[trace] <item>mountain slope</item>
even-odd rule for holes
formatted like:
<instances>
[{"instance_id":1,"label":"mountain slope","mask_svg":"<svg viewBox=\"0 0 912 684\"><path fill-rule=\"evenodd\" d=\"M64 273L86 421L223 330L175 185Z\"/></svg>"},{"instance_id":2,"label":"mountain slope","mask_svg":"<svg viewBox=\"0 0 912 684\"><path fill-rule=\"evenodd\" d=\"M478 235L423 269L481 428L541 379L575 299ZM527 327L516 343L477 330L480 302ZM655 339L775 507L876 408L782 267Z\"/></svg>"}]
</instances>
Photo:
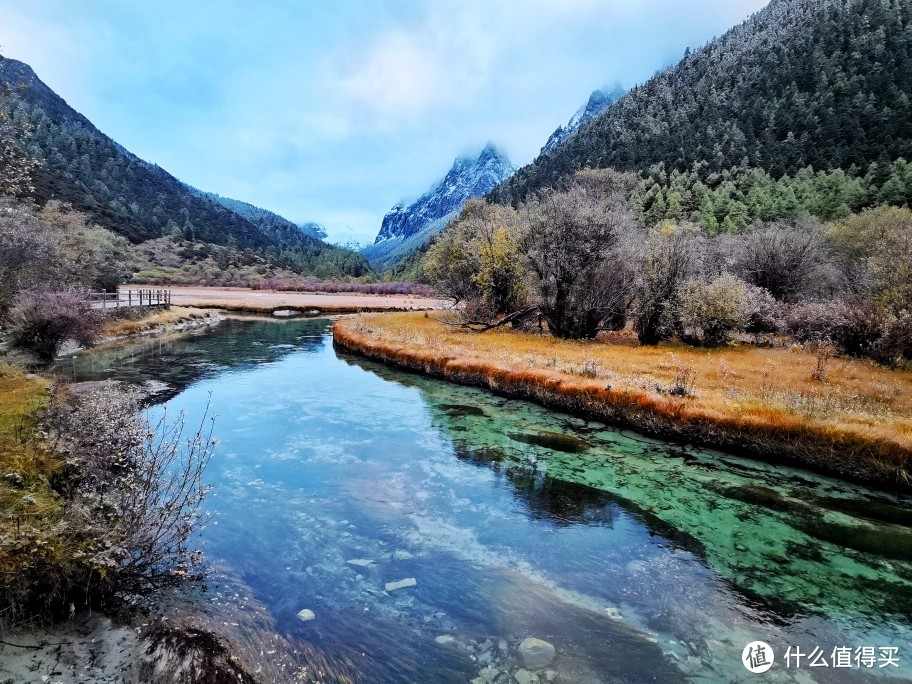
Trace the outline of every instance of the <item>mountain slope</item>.
<instances>
[{"instance_id":1,"label":"mountain slope","mask_svg":"<svg viewBox=\"0 0 912 684\"><path fill-rule=\"evenodd\" d=\"M242 247L269 252L288 266L302 272L310 272L321 262L331 263L337 275L359 275L369 270L366 261L359 255L327 245L288 222L253 221L201 193L195 194L176 178L159 167L142 160L108 137L43 83L27 64L0 57L0 82L12 84L18 92L18 98L8 103L14 118L31 128L31 137L20 142L26 153L42 162L33 179L36 190L33 197L40 202L56 199L72 204L75 208L88 214L101 226L125 236L134 243L178 233L187 239L220 244L235 243Z\"/></svg>"},{"instance_id":2,"label":"mountain slope","mask_svg":"<svg viewBox=\"0 0 912 684\"><path fill-rule=\"evenodd\" d=\"M326 235L319 224L312 222L297 224L273 212L240 200L224 197L216 193L203 191L184 183L185 188L196 196L203 197L220 205L251 222L267 232L278 233L292 233L299 231L318 239L323 239Z\"/></svg>"},{"instance_id":3,"label":"mountain slope","mask_svg":"<svg viewBox=\"0 0 912 684\"><path fill-rule=\"evenodd\" d=\"M375 267L388 267L409 255L424 243L433 234L443 229L450 218L457 213L468 199L484 195L514 172L514 167L492 144L488 144L476 158L459 157L442 180L410 205L400 203L393 207L386 215L374 244L361 250Z\"/></svg>"},{"instance_id":4,"label":"mountain slope","mask_svg":"<svg viewBox=\"0 0 912 684\"><path fill-rule=\"evenodd\" d=\"M625 91L618 86L610 90L596 90L592 92L586 104L579 108L567 124L558 127L541 149L540 155L547 154L577 131L580 127L600 114L623 95Z\"/></svg>"},{"instance_id":5,"label":"mountain slope","mask_svg":"<svg viewBox=\"0 0 912 684\"><path fill-rule=\"evenodd\" d=\"M705 47L685 55L681 62L633 90L558 146L519 171L490 194L496 201L517 203L537 189L563 182L576 170L588 166L640 171L661 161L669 170L699 167L705 175L739 165L763 168L776 177L810 166L819 169L859 167L912 155L912 3L896 0L773 0L768 6Z\"/></svg>"}]
</instances>

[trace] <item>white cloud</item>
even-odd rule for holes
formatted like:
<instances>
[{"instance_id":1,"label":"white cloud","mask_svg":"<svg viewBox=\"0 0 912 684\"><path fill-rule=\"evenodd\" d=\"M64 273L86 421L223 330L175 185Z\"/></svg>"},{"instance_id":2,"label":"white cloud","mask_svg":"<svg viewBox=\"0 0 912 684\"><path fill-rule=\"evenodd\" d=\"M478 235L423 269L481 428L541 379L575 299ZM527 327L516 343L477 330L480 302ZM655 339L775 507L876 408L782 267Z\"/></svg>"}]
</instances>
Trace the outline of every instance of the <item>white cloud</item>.
<instances>
[{"instance_id":1,"label":"white cloud","mask_svg":"<svg viewBox=\"0 0 912 684\"><path fill-rule=\"evenodd\" d=\"M341 77L340 86L343 94L351 99L356 106L373 109L383 114L399 116L421 113L440 100L441 84L445 75L443 66L433 53L429 54L419 37L403 31L394 31L382 36L363 54L357 56L354 67Z\"/></svg>"}]
</instances>

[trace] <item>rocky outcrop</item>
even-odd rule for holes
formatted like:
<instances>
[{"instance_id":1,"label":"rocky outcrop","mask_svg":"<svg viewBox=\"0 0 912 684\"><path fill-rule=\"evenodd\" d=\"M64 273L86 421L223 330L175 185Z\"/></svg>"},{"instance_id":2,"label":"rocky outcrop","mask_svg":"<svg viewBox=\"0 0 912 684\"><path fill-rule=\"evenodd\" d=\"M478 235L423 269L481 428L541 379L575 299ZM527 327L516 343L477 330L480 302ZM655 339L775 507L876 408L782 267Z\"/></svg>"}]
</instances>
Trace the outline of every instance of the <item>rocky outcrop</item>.
<instances>
[{"instance_id":1,"label":"rocky outcrop","mask_svg":"<svg viewBox=\"0 0 912 684\"><path fill-rule=\"evenodd\" d=\"M593 91L587 103L580 108L566 124L557 128L542 148L540 154L545 155L572 135L587 122L596 117L621 97L625 92L619 85L610 90L597 90Z\"/></svg>"},{"instance_id":2,"label":"rocky outcrop","mask_svg":"<svg viewBox=\"0 0 912 684\"><path fill-rule=\"evenodd\" d=\"M363 249L362 253L376 266L388 267L420 247L433 234L443 229L450 218L456 215L467 200L484 195L512 174L515 169L506 157L489 143L476 158L464 157L458 158L444 178L427 192L410 204L400 203L393 207L386 215L374 244Z\"/></svg>"}]
</instances>

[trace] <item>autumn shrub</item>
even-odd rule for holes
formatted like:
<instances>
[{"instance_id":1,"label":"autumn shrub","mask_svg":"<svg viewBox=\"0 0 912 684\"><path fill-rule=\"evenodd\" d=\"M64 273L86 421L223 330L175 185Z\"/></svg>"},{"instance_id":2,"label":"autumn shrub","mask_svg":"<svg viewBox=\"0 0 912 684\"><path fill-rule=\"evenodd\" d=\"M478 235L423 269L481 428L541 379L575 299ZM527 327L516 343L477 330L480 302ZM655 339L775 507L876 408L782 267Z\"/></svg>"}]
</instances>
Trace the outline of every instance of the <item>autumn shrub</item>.
<instances>
[{"instance_id":1,"label":"autumn shrub","mask_svg":"<svg viewBox=\"0 0 912 684\"><path fill-rule=\"evenodd\" d=\"M633 315L634 328L641 344L653 345L671 337L679 329L679 319L677 315L677 296L686 282L699 275L703 251L703 241L700 235L684 229L675 229L668 234L655 233L649 239L637 279Z\"/></svg>"},{"instance_id":2,"label":"autumn shrub","mask_svg":"<svg viewBox=\"0 0 912 684\"><path fill-rule=\"evenodd\" d=\"M785 329L794 339L800 342L831 340L835 338L838 330L846 325L848 316L846 304L837 300L827 300L825 301L808 301L791 306L785 316Z\"/></svg>"},{"instance_id":3,"label":"autumn shrub","mask_svg":"<svg viewBox=\"0 0 912 684\"><path fill-rule=\"evenodd\" d=\"M912 361L912 312L904 310L896 314L888 315L885 322L882 336L871 347L870 353L873 358L887 365L898 365L904 362Z\"/></svg>"},{"instance_id":4,"label":"autumn shrub","mask_svg":"<svg viewBox=\"0 0 912 684\"><path fill-rule=\"evenodd\" d=\"M686 284L678 296L678 311L685 341L694 341L705 346L714 346L725 343L732 332L743 330L749 321L745 298L745 284L737 278L727 273L708 283L695 281Z\"/></svg>"},{"instance_id":5,"label":"autumn shrub","mask_svg":"<svg viewBox=\"0 0 912 684\"><path fill-rule=\"evenodd\" d=\"M785 308L769 291L764 288L746 283L743 283L743 300L746 317L745 331L756 335L781 332L785 323Z\"/></svg>"},{"instance_id":6,"label":"autumn shrub","mask_svg":"<svg viewBox=\"0 0 912 684\"><path fill-rule=\"evenodd\" d=\"M85 295L77 290L55 291L51 290L21 291L15 298L7 317L11 330L13 345L33 352L44 362L52 361L65 341L72 339L85 346L91 345L101 327L102 317L91 306Z\"/></svg>"},{"instance_id":7,"label":"autumn shrub","mask_svg":"<svg viewBox=\"0 0 912 684\"><path fill-rule=\"evenodd\" d=\"M462 322L483 324L527 307L530 293L525 260L520 252L519 239L521 228L517 213L511 209L489 204L478 199L467 202L459 215L445 232L437 236L429 248L424 263L424 271L437 292L454 303L456 317Z\"/></svg>"}]
</instances>

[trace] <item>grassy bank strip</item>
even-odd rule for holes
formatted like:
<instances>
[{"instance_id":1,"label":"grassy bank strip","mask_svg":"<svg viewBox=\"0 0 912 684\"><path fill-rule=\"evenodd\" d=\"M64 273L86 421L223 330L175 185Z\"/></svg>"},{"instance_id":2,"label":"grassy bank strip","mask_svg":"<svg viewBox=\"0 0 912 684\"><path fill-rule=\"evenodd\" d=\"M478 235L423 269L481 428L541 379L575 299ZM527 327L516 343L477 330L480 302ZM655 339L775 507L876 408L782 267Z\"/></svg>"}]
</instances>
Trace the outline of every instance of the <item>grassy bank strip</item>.
<instances>
[{"instance_id":1,"label":"grassy bank strip","mask_svg":"<svg viewBox=\"0 0 912 684\"><path fill-rule=\"evenodd\" d=\"M201 322L211 316L211 313L200 308L173 306L169 309L155 309L136 318L110 318L104 322L100 336L105 339L120 338L138 334L147 333L168 329L173 326L185 323Z\"/></svg>"},{"instance_id":2,"label":"grassy bank strip","mask_svg":"<svg viewBox=\"0 0 912 684\"><path fill-rule=\"evenodd\" d=\"M0 362L0 512L0 579L6 599L17 594L11 587L21 585L25 594L30 572L34 567L61 564L70 551L63 535L57 534L55 530L62 517L62 504L51 486L52 479L61 472L64 465L62 460L49 446L40 431L39 419L48 402L48 382L41 378L26 374L12 366ZM9 618L5 615L0 615L0 625Z\"/></svg>"},{"instance_id":3,"label":"grassy bank strip","mask_svg":"<svg viewBox=\"0 0 912 684\"><path fill-rule=\"evenodd\" d=\"M581 343L510 331L473 334L441 325L433 313L365 315L340 319L334 326L334 342L342 349L403 368L537 402L554 409L583 415L674 441L697 444L811 468L843 478L890 488L910 489L912 468L912 372L888 370L868 362L840 359L829 361L822 381L813 379L819 361L809 352L792 349L763 349L747 346L712 351L671 344L653 348L638 347L622 336L613 340ZM689 396L674 396L682 380L689 385Z\"/></svg>"}]
</instances>

